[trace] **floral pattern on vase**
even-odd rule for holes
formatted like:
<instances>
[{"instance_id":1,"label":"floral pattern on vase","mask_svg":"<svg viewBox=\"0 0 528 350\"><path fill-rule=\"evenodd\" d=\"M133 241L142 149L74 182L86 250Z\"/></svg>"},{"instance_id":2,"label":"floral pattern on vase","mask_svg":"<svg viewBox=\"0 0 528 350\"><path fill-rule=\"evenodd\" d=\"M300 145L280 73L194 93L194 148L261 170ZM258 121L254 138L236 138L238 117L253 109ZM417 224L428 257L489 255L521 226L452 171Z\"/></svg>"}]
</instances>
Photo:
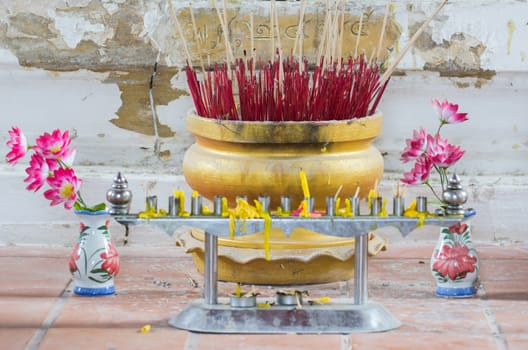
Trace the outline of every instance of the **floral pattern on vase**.
<instances>
[{"instance_id":1,"label":"floral pattern on vase","mask_svg":"<svg viewBox=\"0 0 528 350\"><path fill-rule=\"evenodd\" d=\"M119 271L120 264L119 255L114 245L111 240L109 229L110 216L107 211L101 211L93 212L82 210L80 211L74 211L81 221L78 241L74 247L69 260L69 268L74 281L74 293L78 295L93 296L115 294L114 282L114 278Z\"/></svg>"},{"instance_id":2,"label":"floral pattern on vase","mask_svg":"<svg viewBox=\"0 0 528 350\"><path fill-rule=\"evenodd\" d=\"M436 292L437 296L456 297L467 297L474 296L477 291L476 285L478 280L479 272L479 257L477 252L473 245L471 237L470 225L465 223L458 223L448 227L442 227L440 231L440 236L437 243L431 258L431 268L432 274L437 283Z\"/></svg>"}]
</instances>

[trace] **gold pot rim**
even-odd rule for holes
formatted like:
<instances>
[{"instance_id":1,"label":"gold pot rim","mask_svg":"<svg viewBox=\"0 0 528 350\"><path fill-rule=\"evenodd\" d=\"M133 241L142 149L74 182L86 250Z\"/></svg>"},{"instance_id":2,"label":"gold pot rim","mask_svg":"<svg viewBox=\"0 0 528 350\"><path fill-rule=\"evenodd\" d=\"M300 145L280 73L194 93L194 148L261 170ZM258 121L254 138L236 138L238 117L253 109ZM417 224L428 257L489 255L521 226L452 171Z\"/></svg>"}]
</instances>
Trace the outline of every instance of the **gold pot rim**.
<instances>
[{"instance_id":1,"label":"gold pot rim","mask_svg":"<svg viewBox=\"0 0 528 350\"><path fill-rule=\"evenodd\" d=\"M371 116L346 120L314 121L292 121L278 122L256 121L243 121L225 120L202 117L196 114L195 110L191 109L187 115L187 129L195 136L219 141L243 143L310 143L343 142L373 139L381 133L382 123L382 114L379 110Z\"/></svg>"}]
</instances>

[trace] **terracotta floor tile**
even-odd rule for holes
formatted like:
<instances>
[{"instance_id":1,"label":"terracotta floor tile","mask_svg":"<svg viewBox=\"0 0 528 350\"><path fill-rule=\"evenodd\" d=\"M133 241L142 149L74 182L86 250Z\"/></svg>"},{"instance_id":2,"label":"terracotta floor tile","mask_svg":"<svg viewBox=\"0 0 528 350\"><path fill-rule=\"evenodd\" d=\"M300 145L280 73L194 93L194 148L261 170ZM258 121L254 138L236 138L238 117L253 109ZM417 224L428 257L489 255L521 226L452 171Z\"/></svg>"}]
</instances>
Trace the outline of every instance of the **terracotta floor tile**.
<instances>
[{"instance_id":1,"label":"terracotta floor tile","mask_svg":"<svg viewBox=\"0 0 528 350\"><path fill-rule=\"evenodd\" d=\"M66 259L66 263L72 248L62 247L55 247L41 246L37 247L33 246L0 246L0 257L33 257L31 258L39 257L60 258L58 259L64 258Z\"/></svg>"},{"instance_id":2,"label":"terracotta floor tile","mask_svg":"<svg viewBox=\"0 0 528 350\"><path fill-rule=\"evenodd\" d=\"M522 334L520 335L505 335L504 338L508 350L526 350L528 347L528 334Z\"/></svg>"},{"instance_id":3,"label":"terracotta floor tile","mask_svg":"<svg viewBox=\"0 0 528 350\"><path fill-rule=\"evenodd\" d=\"M384 302L384 306L402 323L400 330L410 332L439 333L452 332L458 330L463 330L464 334L481 335L491 334L484 308L479 300L471 300L461 299L453 300L447 299L413 300L412 299L405 302L400 302L393 300Z\"/></svg>"},{"instance_id":4,"label":"terracotta floor tile","mask_svg":"<svg viewBox=\"0 0 528 350\"><path fill-rule=\"evenodd\" d=\"M481 279L484 281L505 281L528 280L528 260L497 259L480 259L482 260L480 272ZM528 281L526 285L528 286Z\"/></svg>"},{"instance_id":5,"label":"terracotta floor tile","mask_svg":"<svg viewBox=\"0 0 528 350\"><path fill-rule=\"evenodd\" d=\"M70 248L16 247L0 247L0 349L23 349L44 321L56 319L42 339L40 349L69 349L73 348L100 349L252 349L263 350L286 349L408 349L422 348L433 349L528 349L528 252L527 245L501 246L490 243L477 245L481 259L481 275L482 287L476 297L465 299L447 299L434 296L435 283L428 268L432 242L411 243L405 246L401 243L369 260L369 299L383 304L403 325L398 329L383 333L343 335L299 335L289 334L267 335L221 335L189 333L168 326L168 321L186 307L189 301L203 297L203 277L197 272L191 257L180 248L164 241L165 246L145 247L137 242L148 242L148 237L143 237L136 229L137 239L127 246L117 246L121 257L121 270L116 280L116 295L104 297L82 297L71 295L71 279L66 265ZM353 296L354 284L351 280L320 285L298 286L256 286L262 297L273 297L278 289L291 288L308 290L312 298L321 296L340 297ZM235 290L236 284L219 282L218 296L227 296ZM151 332L142 335L138 330L147 323L153 327Z\"/></svg>"},{"instance_id":6,"label":"terracotta floor tile","mask_svg":"<svg viewBox=\"0 0 528 350\"><path fill-rule=\"evenodd\" d=\"M127 328L123 327L115 328L110 327L98 328L79 328L56 328L50 329L44 338L38 350L87 349L132 349L136 350L172 349L176 350L185 349L185 344L188 333L171 328L154 327L147 333L141 333L139 328Z\"/></svg>"},{"instance_id":7,"label":"terracotta floor tile","mask_svg":"<svg viewBox=\"0 0 528 350\"><path fill-rule=\"evenodd\" d=\"M47 317L48 314L53 308L58 299L46 297L8 297L2 296L0 299L0 324L0 328L25 328L27 327L36 328L40 327L43 322Z\"/></svg>"},{"instance_id":8,"label":"terracotta floor tile","mask_svg":"<svg viewBox=\"0 0 528 350\"><path fill-rule=\"evenodd\" d=\"M430 259L435 244L434 242L422 243L418 243L402 241L392 245L389 241L388 249L386 251L382 251L370 259Z\"/></svg>"},{"instance_id":9,"label":"terracotta floor tile","mask_svg":"<svg viewBox=\"0 0 528 350\"><path fill-rule=\"evenodd\" d=\"M167 326L169 319L181 311L188 303L180 300L178 292L148 293L140 293L135 294L107 296L103 297L86 297L72 296L65 304L60 314L57 318L54 326L59 327L94 327L98 326L111 327L140 327L146 324L150 324L158 326Z\"/></svg>"},{"instance_id":10,"label":"terracotta floor tile","mask_svg":"<svg viewBox=\"0 0 528 350\"><path fill-rule=\"evenodd\" d=\"M516 306L502 307L494 307L491 309L496 320L498 326L502 334L523 334L528 335L528 305L525 304L524 306L514 305Z\"/></svg>"},{"instance_id":11,"label":"terracotta floor tile","mask_svg":"<svg viewBox=\"0 0 528 350\"><path fill-rule=\"evenodd\" d=\"M273 335L275 334L259 335L244 334L242 335L226 335L206 334L190 333L188 339L188 349L225 350L223 349L236 350L273 350L280 349L297 350L320 349L340 349L343 342L343 336L339 335L305 335L283 334Z\"/></svg>"},{"instance_id":12,"label":"terracotta floor tile","mask_svg":"<svg viewBox=\"0 0 528 350\"><path fill-rule=\"evenodd\" d=\"M37 329L31 328L0 328L0 347L3 349L15 350L20 349L24 349L33 336ZM0 316L0 320L4 321L4 318Z\"/></svg>"},{"instance_id":13,"label":"terracotta floor tile","mask_svg":"<svg viewBox=\"0 0 528 350\"><path fill-rule=\"evenodd\" d=\"M40 297L47 296L60 296L70 280L71 276L67 266L68 261L67 258L44 257L32 257L26 256L22 257L16 256L0 256L0 286L0 296L36 296Z\"/></svg>"},{"instance_id":14,"label":"terracotta floor tile","mask_svg":"<svg viewBox=\"0 0 528 350\"><path fill-rule=\"evenodd\" d=\"M528 244L524 243L513 244L506 247L502 246L498 244L479 244L478 241L475 245L480 257L486 259L509 259L524 260L528 260Z\"/></svg>"},{"instance_id":15,"label":"terracotta floor tile","mask_svg":"<svg viewBox=\"0 0 528 350\"><path fill-rule=\"evenodd\" d=\"M416 242L403 240L394 244L389 243L387 251L383 251L371 259L415 258L428 259L430 258L436 242L431 241L425 242ZM515 244L507 244L506 246L502 246L498 243L483 242L475 241L474 244L481 258L488 259L496 258L505 259L528 259L528 244L523 242Z\"/></svg>"},{"instance_id":16,"label":"terracotta floor tile","mask_svg":"<svg viewBox=\"0 0 528 350\"><path fill-rule=\"evenodd\" d=\"M487 299L491 305L496 306L518 305L519 306L528 306L528 281L523 277L522 279L513 281L512 280L496 281L484 281L483 284Z\"/></svg>"},{"instance_id":17,"label":"terracotta floor tile","mask_svg":"<svg viewBox=\"0 0 528 350\"><path fill-rule=\"evenodd\" d=\"M187 299L192 299L202 297L203 278L195 269L189 256L183 256L162 257L132 257L125 255L121 257L121 268L115 282L117 295L127 295L143 293L160 293L169 292ZM192 287L195 283L198 287Z\"/></svg>"},{"instance_id":18,"label":"terracotta floor tile","mask_svg":"<svg viewBox=\"0 0 528 350\"><path fill-rule=\"evenodd\" d=\"M351 349L356 350L367 350L372 349L381 350L385 349L394 350L424 349L431 350L459 349L470 350L493 350L498 349L494 337L490 335L468 335L463 332L456 332L456 328L453 332L444 332L440 333L432 332L404 332L396 331L383 333L369 334L355 334L351 336Z\"/></svg>"}]
</instances>

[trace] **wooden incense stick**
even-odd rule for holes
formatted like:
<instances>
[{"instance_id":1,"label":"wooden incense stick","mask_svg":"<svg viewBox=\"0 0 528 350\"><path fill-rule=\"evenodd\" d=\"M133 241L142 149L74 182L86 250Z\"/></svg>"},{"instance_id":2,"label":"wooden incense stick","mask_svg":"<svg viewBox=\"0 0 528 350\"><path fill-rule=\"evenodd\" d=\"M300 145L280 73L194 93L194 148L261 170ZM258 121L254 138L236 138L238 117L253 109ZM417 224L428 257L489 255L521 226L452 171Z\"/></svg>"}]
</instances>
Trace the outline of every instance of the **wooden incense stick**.
<instances>
[{"instance_id":1,"label":"wooden incense stick","mask_svg":"<svg viewBox=\"0 0 528 350\"><path fill-rule=\"evenodd\" d=\"M234 63L234 57L229 40L229 35L227 26L221 13L216 3L216 0L213 0L213 4L217 13L223 33L225 43L226 59L226 63L228 67L231 67L231 63ZM231 73L231 69L229 69L228 69L228 73ZM227 0L224 0L224 7L225 5L225 1ZM231 74L228 75L231 77Z\"/></svg>"},{"instance_id":2,"label":"wooden incense stick","mask_svg":"<svg viewBox=\"0 0 528 350\"><path fill-rule=\"evenodd\" d=\"M171 14L172 17L176 25L177 30L181 39L183 43L185 53L187 57L187 64L192 67L192 59L189 51L187 45L181 26L176 13L173 7L172 0L167 0Z\"/></svg>"},{"instance_id":3,"label":"wooden incense stick","mask_svg":"<svg viewBox=\"0 0 528 350\"><path fill-rule=\"evenodd\" d=\"M229 39L230 33L227 23L228 25L227 10L227 0L223 0L223 27L225 31L224 31L226 38L226 45L228 48L229 53L232 64L235 60L234 58L234 54Z\"/></svg>"},{"instance_id":4,"label":"wooden incense stick","mask_svg":"<svg viewBox=\"0 0 528 350\"><path fill-rule=\"evenodd\" d=\"M335 62L337 59L337 47L339 35L338 31L339 29L338 3L339 2L335 0L334 5L332 23L332 29L330 32L330 39L329 37L330 45L329 56L331 60Z\"/></svg>"},{"instance_id":5,"label":"wooden incense stick","mask_svg":"<svg viewBox=\"0 0 528 350\"><path fill-rule=\"evenodd\" d=\"M390 4L391 0L387 0L387 1L385 9L384 16L381 29L379 38L378 43L376 57L376 61L378 60L380 53L381 55L381 50L385 32L386 28L387 18L388 20L388 14L390 10Z\"/></svg>"},{"instance_id":6,"label":"wooden incense stick","mask_svg":"<svg viewBox=\"0 0 528 350\"><path fill-rule=\"evenodd\" d=\"M343 187L343 185L340 185L336 192L334 196L334 201L336 201L337 200L340 193Z\"/></svg>"},{"instance_id":7,"label":"wooden incense stick","mask_svg":"<svg viewBox=\"0 0 528 350\"><path fill-rule=\"evenodd\" d=\"M254 73L256 61L255 52L254 33L254 16L252 11L250 14L250 42L251 48L250 46L251 52L252 70Z\"/></svg>"},{"instance_id":8,"label":"wooden incense stick","mask_svg":"<svg viewBox=\"0 0 528 350\"><path fill-rule=\"evenodd\" d=\"M318 50L318 53L316 57L315 65L319 65L322 57L323 55L323 51L325 47L327 34L329 24L328 23L328 7L325 15L325 19L323 27L323 32L322 32Z\"/></svg>"},{"instance_id":9,"label":"wooden incense stick","mask_svg":"<svg viewBox=\"0 0 528 350\"><path fill-rule=\"evenodd\" d=\"M271 62L274 62L275 54L275 15L274 17L275 2L276 1L272 0L270 2L270 23L271 43L271 56L270 58Z\"/></svg>"},{"instance_id":10,"label":"wooden incense stick","mask_svg":"<svg viewBox=\"0 0 528 350\"><path fill-rule=\"evenodd\" d=\"M362 30L363 20L363 13L362 11L360 18L359 27L358 32L356 38L356 44L355 48L354 57L356 57L358 56L358 52L360 40Z\"/></svg>"},{"instance_id":11,"label":"wooden incense stick","mask_svg":"<svg viewBox=\"0 0 528 350\"><path fill-rule=\"evenodd\" d=\"M201 40L198 34L198 32L191 1L190 3L189 1L189 8L191 19L193 30L194 35L196 42L198 53L200 63L202 72L203 75L205 72L204 62L202 57L202 53Z\"/></svg>"},{"instance_id":12,"label":"wooden incense stick","mask_svg":"<svg viewBox=\"0 0 528 350\"><path fill-rule=\"evenodd\" d=\"M304 31L304 17L306 5L306 0L301 0L300 9L299 19L297 29L296 37L294 43L292 53L296 54L297 47L299 44L298 58L298 62L302 62L303 51ZM299 65L300 70L302 65Z\"/></svg>"},{"instance_id":13,"label":"wooden incense stick","mask_svg":"<svg viewBox=\"0 0 528 350\"><path fill-rule=\"evenodd\" d=\"M448 0L443 0L443 1L422 25L416 32L406 46L400 53L390 67L386 71L382 77L380 85L383 85L390 77L397 66L401 60L409 50L414 44L414 43L422 33L432 20L448 2Z\"/></svg>"},{"instance_id":14,"label":"wooden incense stick","mask_svg":"<svg viewBox=\"0 0 528 350\"><path fill-rule=\"evenodd\" d=\"M344 32L345 12L345 6L346 4L344 0L342 1L341 12L341 18L339 32L339 36L338 55L338 59L342 60L343 55L342 54L343 44Z\"/></svg>"},{"instance_id":15,"label":"wooden incense stick","mask_svg":"<svg viewBox=\"0 0 528 350\"><path fill-rule=\"evenodd\" d=\"M279 71L279 77L278 82L279 90L282 94L283 89L284 73L284 66L282 62L281 62L283 55L281 41L280 24L279 26L278 14L275 5L273 7L273 15L275 18L275 33L277 36L277 44ZM274 2L274 0L271 1Z\"/></svg>"}]
</instances>

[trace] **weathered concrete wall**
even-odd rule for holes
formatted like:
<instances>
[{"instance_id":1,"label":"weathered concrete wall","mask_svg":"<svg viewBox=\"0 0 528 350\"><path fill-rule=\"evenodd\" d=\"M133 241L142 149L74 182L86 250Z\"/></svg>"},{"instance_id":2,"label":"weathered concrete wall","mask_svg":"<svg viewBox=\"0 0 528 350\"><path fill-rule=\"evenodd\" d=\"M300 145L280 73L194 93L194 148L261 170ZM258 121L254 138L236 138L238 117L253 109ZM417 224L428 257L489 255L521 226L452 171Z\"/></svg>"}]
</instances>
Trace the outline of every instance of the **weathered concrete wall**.
<instances>
[{"instance_id":1,"label":"weathered concrete wall","mask_svg":"<svg viewBox=\"0 0 528 350\"><path fill-rule=\"evenodd\" d=\"M7 130L13 125L19 125L31 139L43 131L55 128L70 129L77 134L78 160L98 189L104 188L116 169L122 169L137 181L138 197L142 196L146 181L164 182L166 187L185 187L181 172L181 157L193 138L185 129L184 115L193 106L181 71L186 59L183 42L179 37L165 0L51 0L44 2L17 0L3 0L0 7L0 130ZM446 98L461 105L461 109L469 113L470 121L461 125L446 127L446 134L452 142L461 144L467 152L457 169L473 192L476 207L487 208L481 225L494 225L496 236L518 238L521 234L503 233L504 224L497 215L496 207L514 208L526 216L523 198L527 195L528 151L528 2L520 0L493 1L489 0L452 0L431 23L414 47L400 63L380 106L385 116L383 133L376 143L385 156L387 176L392 182L405 168L399 160L399 153L413 129L422 126L432 131L436 123L429 103L432 98ZM193 10L199 29L200 47L192 29L187 1L173 1L195 64L200 54L204 59L223 60L226 45L211 1L193 1ZM398 1L392 3L383 52L390 63L440 1ZM253 12L255 47L265 56L271 42L267 21L269 1L228 2L228 14L235 54L240 55L249 40L248 20ZM360 15L364 16L360 47L368 55L377 44L385 4L384 0L347 2L346 33L343 49L344 54L354 51ZM42 209L42 198L23 192L23 186L12 185L12 178L23 177L23 169L13 169L4 164L0 167L0 184L4 198L4 213L14 205L28 207L40 221L52 210L56 213L61 209ZM305 52L308 57L315 57L324 11L324 1L309 1L305 24ZM283 48L292 47L299 2L277 2ZM158 158L154 153L153 107L159 116L156 125L161 141L161 152ZM159 64L153 84L153 105L149 99L149 84L156 60ZM523 224L513 216L512 227L517 233ZM6 134L0 133L0 143L5 144ZM15 220L16 214L2 220Z\"/></svg>"}]
</instances>

